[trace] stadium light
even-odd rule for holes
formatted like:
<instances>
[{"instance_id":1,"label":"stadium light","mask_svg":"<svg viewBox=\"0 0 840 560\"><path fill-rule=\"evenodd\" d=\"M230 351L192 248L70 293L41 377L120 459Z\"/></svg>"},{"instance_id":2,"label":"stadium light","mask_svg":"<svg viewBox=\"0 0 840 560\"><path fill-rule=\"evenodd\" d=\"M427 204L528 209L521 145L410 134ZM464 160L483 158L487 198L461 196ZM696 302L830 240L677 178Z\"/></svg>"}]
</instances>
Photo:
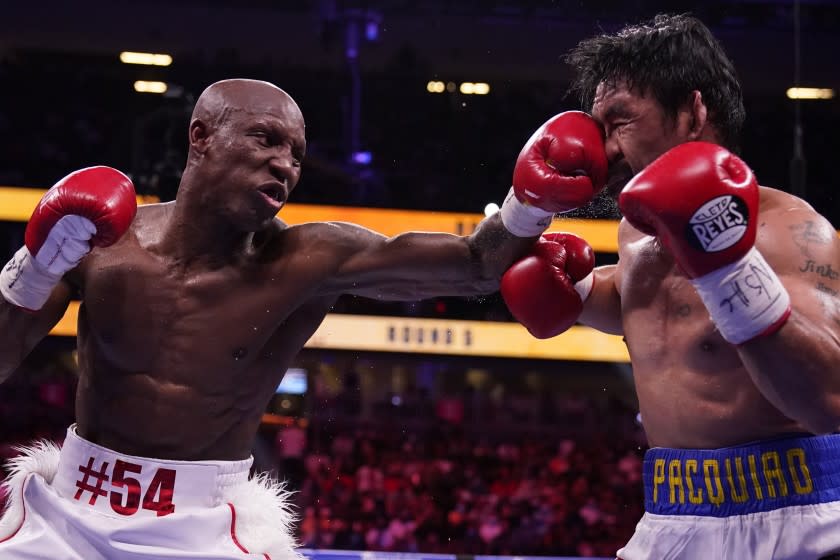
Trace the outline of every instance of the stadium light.
<instances>
[{"instance_id":1,"label":"stadium light","mask_svg":"<svg viewBox=\"0 0 840 560\"><path fill-rule=\"evenodd\" d=\"M134 88L136 92L145 93L151 93L162 94L166 92L168 88L167 84L165 82L155 81L141 81L134 81Z\"/></svg>"},{"instance_id":2,"label":"stadium light","mask_svg":"<svg viewBox=\"0 0 840 560\"><path fill-rule=\"evenodd\" d=\"M476 83L470 82L462 82L459 89L460 93L469 95L473 94L478 95L485 95L489 93L490 89L489 84L481 82Z\"/></svg>"},{"instance_id":3,"label":"stadium light","mask_svg":"<svg viewBox=\"0 0 840 560\"><path fill-rule=\"evenodd\" d=\"M822 88L800 87L792 87L787 89L786 94L789 99L810 99L808 100L818 99L822 100L835 98L835 91L831 88Z\"/></svg>"},{"instance_id":4,"label":"stadium light","mask_svg":"<svg viewBox=\"0 0 840 560\"><path fill-rule=\"evenodd\" d=\"M473 84L473 93L477 95L485 95L489 93L490 89L489 84L480 82Z\"/></svg>"},{"instance_id":5,"label":"stadium light","mask_svg":"<svg viewBox=\"0 0 840 560\"><path fill-rule=\"evenodd\" d=\"M445 90L445 86L444 82L440 81L429 81L427 84L427 91L431 93L441 93Z\"/></svg>"},{"instance_id":6,"label":"stadium light","mask_svg":"<svg viewBox=\"0 0 840 560\"><path fill-rule=\"evenodd\" d=\"M121 62L128 64L150 65L157 66L170 66L173 60L171 56L167 54L159 54L138 52L124 51L119 54Z\"/></svg>"}]
</instances>

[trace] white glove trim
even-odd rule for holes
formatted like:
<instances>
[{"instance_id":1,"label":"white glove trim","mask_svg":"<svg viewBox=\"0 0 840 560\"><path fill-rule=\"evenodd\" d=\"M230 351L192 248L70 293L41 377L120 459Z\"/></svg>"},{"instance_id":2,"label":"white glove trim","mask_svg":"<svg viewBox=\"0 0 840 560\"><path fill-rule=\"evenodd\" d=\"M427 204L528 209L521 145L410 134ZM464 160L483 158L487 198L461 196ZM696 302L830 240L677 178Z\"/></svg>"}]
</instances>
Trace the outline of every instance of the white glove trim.
<instances>
[{"instance_id":1,"label":"white glove trim","mask_svg":"<svg viewBox=\"0 0 840 560\"><path fill-rule=\"evenodd\" d=\"M744 257L737 261L691 281L708 310L713 321L724 339L733 344L741 344L759 336L773 333L784 324L791 311L789 294L776 274L757 249L753 247Z\"/></svg>"},{"instance_id":2,"label":"white glove trim","mask_svg":"<svg viewBox=\"0 0 840 560\"><path fill-rule=\"evenodd\" d=\"M7 301L17 306L34 311L41 309L48 299L53 289L57 285L61 278L48 272L39 265L32 256L27 247L23 246L15 254L0 273L0 292Z\"/></svg>"},{"instance_id":3,"label":"white glove trim","mask_svg":"<svg viewBox=\"0 0 840 560\"><path fill-rule=\"evenodd\" d=\"M38 310L42 308L65 273L75 268L90 250L89 240L96 232L97 228L89 219L76 215L65 215L55 223L34 257L26 246L20 248L0 273L0 293L10 303L29 310Z\"/></svg>"},{"instance_id":4,"label":"white glove trim","mask_svg":"<svg viewBox=\"0 0 840 560\"><path fill-rule=\"evenodd\" d=\"M543 233L550 225L554 214L533 206L523 203L516 198L513 187L511 188L500 210L503 225L509 232L518 237L535 237Z\"/></svg>"},{"instance_id":5,"label":"white glove trim","mask_svg":"<svg viewBox=\"0 0 840 560\"><path fill-rule=\"evenodd\" d=\"M586 301L591 293L594 285L594 271L588 274L585 278L574 284L574 287L580 297L582 302L586 302Z\"/></svg>"}]
</instances>

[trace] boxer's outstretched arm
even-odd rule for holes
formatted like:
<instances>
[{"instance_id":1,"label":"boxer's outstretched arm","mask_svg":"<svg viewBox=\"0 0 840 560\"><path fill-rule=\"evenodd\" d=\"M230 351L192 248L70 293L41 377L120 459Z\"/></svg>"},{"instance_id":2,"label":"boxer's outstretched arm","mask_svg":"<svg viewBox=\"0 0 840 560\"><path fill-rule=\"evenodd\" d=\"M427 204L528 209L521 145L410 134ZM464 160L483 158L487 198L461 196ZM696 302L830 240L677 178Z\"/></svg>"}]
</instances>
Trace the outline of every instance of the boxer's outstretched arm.
<instances>
[{"instance_id":1,"label":"boxer's outstretched arm","mask_svg":"<svg viewBox=\"0 0 840 560\"><path fill-rule=\"evenodd\" d=\"M517 237L506 230L498 214L483 220L470 236L459 236L445 233L409 232L390 238L353 224L343 223L332 223L332 240L322 240L331 245L340 260L332 278L321 288L324 293L345 293L379 299L412 301L436 296L468 296L490 294L498 289L500 279L505 270L535 242L536 237Z\"/></svg>"},{"instance_id":2,"label":"boxer's outstretched arm","mask_svg":"<svg viewBox=\"0 0 840 560\"><path fill-rule=\"evenodd\" d=\"M583 206L604 187L607 176L607 161L601 128L590 116L581 112L571 111L556 115L544 123L528 140L518 156L515 164L511 189L497 214L482 221L473 234L463 237L449 234L411 232L388 239L373 232L346 224L334 226L343 230L343 237L338 244L340 265L325 288L329 292L349 293L383 299L414 300L440 295L466 296L488 294L498 289L502 274L531 247L549 225L554 214Z\"/></svg>"},{"instance_id":3,"label":"boxer's outstretched arm","mask_svg":"<svg viewBox=\"0 0 840 560\"><path fill-rule=\"evenodd\" d=\"M584 303L583 310L579 318L579 322L608 334L623 335L623 329L621 317L621 303L615 280L617 265L606 265L595 268L592 289Z\"/></svg>"},{"instance_id":4,"label":"boxer's outstretched arm","mask_svg":"<svg viewBox=\"0 0 840 560\"><path fill-rule=\"evenodd\" d=\"M66 282L62 281L53 290L49 298L43 307L36 312L30 312L10 303L0 296L0 383L6 380L17 368L23 361L29 353L49 332L58 322L65 312L71 299L72 290Z\"/></svg>"},{"instance_id":5,"label":"boxer's outstretched arm","mask_svg":"<svg viewBox=\"0 0 840 560\"><path fill-rule=\"evenodd\" d=\"M754 382L765 397L782 412L816 434L836 431L840 425L840 298L840 241L830 223L804 204L802 208L776 211L762 215L758 247L790 295L792 313L782 328L772 335L757 338L737 347L742 360ZM757 279L749 285L742 286L748 297L760 296L756 287L762 285Z\"/></svg>"}]
</instances>

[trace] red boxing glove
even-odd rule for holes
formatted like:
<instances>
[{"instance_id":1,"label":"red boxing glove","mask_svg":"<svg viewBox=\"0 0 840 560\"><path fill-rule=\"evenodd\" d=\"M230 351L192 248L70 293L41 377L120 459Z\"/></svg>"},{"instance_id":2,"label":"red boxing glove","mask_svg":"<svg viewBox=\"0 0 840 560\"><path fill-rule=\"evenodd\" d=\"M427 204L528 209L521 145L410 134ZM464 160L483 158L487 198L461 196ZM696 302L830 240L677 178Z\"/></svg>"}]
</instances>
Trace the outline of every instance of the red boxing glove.
<instances>
[{"instance_id":1,"label":"red boxing glove","mask_svg":"<svg viewBox=\"0 0 840 560\"><path fill-rule=\"evenodd\" d=\"M532 135L519 154L513 174L513 187L502 208L502 218L507 229L516 235L524 237L538 235L548 227L552 214L579 208L587 203L604 188L607 179L608 165L602 129L592 117L580 111L569 111L554 116L544 124Z\"/></svg>"},{"instance_id":2,"label":"red boxing glove","mask_svg":"<svg viewBox=\"0 0 840 560\"><path fill-rule=\"evenodd\" d=\"M99 166L83 169L69 174L50 189L41 200L32 214L25 232L25 244L0 273L0 291L7 301L33 311L41 308L62 276L77 265L93 246L107 246L116 242L128 229L136 213L136 196L132 182L124 174L110 167Z\"/></svg>"},{"instance_id":3,"label":"red boxing glove","mask_svg":"<svg viewBox=\"0 0 840 560\"><path fill-rule=\"evenodd\" d=\"M691 142L679 145L665 153L632 179L619 195L619 206L626 219L636 228L644 233L658 237L692 281L724 338L732 343L742 343L756 336L773 332L785 322L790 312L789 295L773 271L754 247L758 225L759 191L757 182L750 168L740 159L719 145L702 142Z\"/></svg>"},{"instance_id":4,"label":"red boxing glove","mask_svg":"<svg viewBox=\"0 0 840 560\"><path fill-rule=\"evenodd\" d=\"M625 218L637 229L647 234L659 237L664 246L668 248L684 271L693 278L702 276L745 255L755 243L759 195L757 182L752 172L744 162L721 146L703 142L691 142L679 145L661 156L633 178L622 191L619 197L619 206Z\"/></svg>"},{"instance_id":5,"label":"red boxing glove","mask_svg":"<svg viewBox=\"0 0 840 560\"><path fill-rule=\"evenodd\" d=\"M543 339L558 335L575 324L582 311L584 302L591 291L593 280L594 252L586 241L572 233L554 233L543 236L533 247L531 253L513 264L502 277L501 292L508 308L516 319L525 326L534 337Z\"/></svg>"},{"instance_id":6,"label":"red boxing glove","mask_svg":"<svg viewBox=\"0 0 840 560\"><path fill-rule=\"evenodd\" d=\"M32 253L36 255L53 227L63 217L73 215L85 218L95 225L95 233L90 239L90 245L100 247L106 247L116 242L127 230L135 216L137 207L135 189L130 179L118 170L104 166L95 166L72 172L57 183L46 193L35 209L27 225L25 236L25 243Z\"/></svg>"}]
</instances>

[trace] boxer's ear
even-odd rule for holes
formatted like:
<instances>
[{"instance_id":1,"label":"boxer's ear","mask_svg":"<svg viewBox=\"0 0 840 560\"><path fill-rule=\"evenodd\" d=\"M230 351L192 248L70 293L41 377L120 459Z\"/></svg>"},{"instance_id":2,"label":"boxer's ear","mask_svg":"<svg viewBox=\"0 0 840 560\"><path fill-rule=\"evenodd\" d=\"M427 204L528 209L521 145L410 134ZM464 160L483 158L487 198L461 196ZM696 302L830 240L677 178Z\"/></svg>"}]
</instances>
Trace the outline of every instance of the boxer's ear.
<instances>
[{"instance_id":1,"label":"boxer's ear","mask_svg":"<svg viewBox=\"0 0 840 560\"><path fill-rule=\"evenodd\" d=\"M189 140L190 146L195 152L203 154L206 151L210 134L209 126L201 119L197 118L191 121L189 129Z\"/></svg>"},{"instance_id":2,"label":"boxer's ear","mask_svg":"<svg viewBox=\"0 0 840 560\"><path fill-rule=\"evenodd\" d=\"M700 139L707 125L707 108L703 100L702 95L699 90L694 90L690 93L686 102L678 111L677 122L678 130L684 134L689 142Z\"/></svg>"}]
</instances>

